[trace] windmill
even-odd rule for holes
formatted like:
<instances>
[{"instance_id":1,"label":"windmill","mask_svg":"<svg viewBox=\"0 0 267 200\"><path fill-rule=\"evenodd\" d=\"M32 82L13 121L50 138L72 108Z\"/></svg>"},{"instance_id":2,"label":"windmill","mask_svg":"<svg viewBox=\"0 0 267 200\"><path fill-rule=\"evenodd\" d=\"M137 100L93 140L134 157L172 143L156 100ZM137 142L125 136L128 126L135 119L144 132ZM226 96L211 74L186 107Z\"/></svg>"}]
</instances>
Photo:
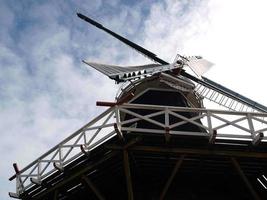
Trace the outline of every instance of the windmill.
<instances>
[{"instance_id":1,"label":"windmill","mask_svg":"<svg viewBox=\"0 0 267 200\"><path fill-rule=\"evenodd\" d=\"M96 105L110 107L97 117L20 171L14 163L15 174L9 180L17 179L16 193L9 193L10 197L25 199L83 199L86 195L93 199L232 199L261 199L266 198L267 184L266 171L267 167L266 138L264 134L267 130L267 107L262 105L207 78L202 75L214 64L199 56L184 57L178 53L173 63L169 63L158 57L152 52L110 30L99 23L82 14L78 13L78 17L119 40L153 61L153 64L134 66L120 66L82 61L122 85L115 102L108 102L98 101ZM204 98L224 107L229 110L216 110L208 109L203 106ZM188 73L185 68L190 68L195 75Z\"/></svg>"},{"instance_id":2,"label":"windmill","mask_svg":"<svg viewBox=\"0 0 267 200\"><path fill-rule=\"evenodd\" d=\"M106 32L120 41L134 49L148 58L157 63L158 64L151 64L147 65L130 67L124 66L125 67L118 66L106 65L83 61L87 64L106 75L117 82L123 82L135 80L148 75L150 76L161 73L163 78L167 79L171 82L189 80L194 82L196 86L195 91L203 97L215 102L232 110L237 110L241 111L250 109L252 111L267 112L267 107L266 107L223 86L201 75L208 70L213 64L199 56L185 57L178 54L173 63L171 64L158 57L152 52L138 45L119 35L104 27L104 26L82 14L78 13L77 15L82 19L100 29ZM193 76L188 73L184 70L184 66L189 66L195 73L198 77ZM166 75L167 72L170 76ZM197 78L201 76L201 79Z\"/></svg>"}]
</instances>

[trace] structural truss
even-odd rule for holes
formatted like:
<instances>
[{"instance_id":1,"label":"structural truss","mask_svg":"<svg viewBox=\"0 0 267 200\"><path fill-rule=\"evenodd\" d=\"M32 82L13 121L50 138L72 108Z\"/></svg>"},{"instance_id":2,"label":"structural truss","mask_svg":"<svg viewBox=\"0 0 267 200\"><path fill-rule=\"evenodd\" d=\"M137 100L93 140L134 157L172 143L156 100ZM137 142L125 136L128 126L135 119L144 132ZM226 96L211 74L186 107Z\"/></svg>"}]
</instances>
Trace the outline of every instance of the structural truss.
<instances>
[{"instance_id":1,"label":"structural truss","mask_svg":"<svg viewBox=\"0 0 267 200\"><path fill-rule=\"evenodd\" d=\"M221 143L225 140L231 145L245 145L249 143L252 145L257 145L262 142L266 142L267 137L266 133L267 129L266 113L235 112L231 111L203 109L197 108L173 107L151 105L133 104L126 104L118 105L110 103L102 103L102 105L110 105L111 107L77 131L65 139L53 148L21 170L16 169L16 174L9 180L16 179L16 193L9 193L14 196L19 196L32 187L36 185L41 185L43 180L52 174L58 171L64 171L64 167L85 154L89 155L92 150L106 141L116 136L122 139L128 134L153 134L164 135L167 142L172 135L191 136L195 136L204 138L211 144ZM191 131L179 131L179 128L185 124L191 124L198 127L200 131L195 132ZM244 157L251 156L267 156L264 154L255 154L247 152L239 152L238 156ZM136 126L140 121L144 121L157 128L149 128ZM188 154L194 153L192 150L180 149L180 153ZM140 115L136 110L145 110L150 112L146 115ZM196 153L205 154L213 153L208 150L200 150ZM188 118L182 115L183 112L195 114ZM230 151L222 151L217 153L233 155ZM126 114L131 117L122 121L122 119ZM171 123L169 118L175 118L176 123ZM156 120L160 116L163 120ZM155 151L157 151L157 147L153 147ZM241 141L246 143L239 143Z\"/></svg>"}]
</instances>

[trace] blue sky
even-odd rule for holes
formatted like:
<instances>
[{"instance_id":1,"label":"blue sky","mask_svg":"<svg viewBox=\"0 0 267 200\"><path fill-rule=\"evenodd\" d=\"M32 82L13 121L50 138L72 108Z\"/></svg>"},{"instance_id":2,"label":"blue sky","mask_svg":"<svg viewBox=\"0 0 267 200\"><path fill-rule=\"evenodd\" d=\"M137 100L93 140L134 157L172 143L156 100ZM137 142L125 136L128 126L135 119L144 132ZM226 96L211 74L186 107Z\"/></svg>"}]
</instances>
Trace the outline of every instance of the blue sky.
<instances>
[{"instance_id":1,"label":"blue sky","mask_svg":"<svg viewBox=\"0 0 267 200\"><path fill-rule=\"evenodd\" d=\"M95 116L104 109L95 107L96 100L113 100L118 87L110 80L94 70L88 68L80 61L84 59L99 62L113 64L136 65L150 62L131 49L82 21L76 16L76 12L80 12L93 18L108 27L154 52L162 58L171 62L177 53L189 55L201 55L216 64L214 68L208 72L207 76L220 83L266 105L267 97L265 90L266 63L265 54L267 46L266 13L267 6L265 1L197 1L152 0L144 1L102 0L44 1L23 1L1 0L0 15L0 130L1 137L0 146L1 161L0 166L0 199L8 199L7 192L15 190L15 185L7 180L13 174L12 163L16 161L21 168L55 145Z\"/></svg>"}]
</instances>

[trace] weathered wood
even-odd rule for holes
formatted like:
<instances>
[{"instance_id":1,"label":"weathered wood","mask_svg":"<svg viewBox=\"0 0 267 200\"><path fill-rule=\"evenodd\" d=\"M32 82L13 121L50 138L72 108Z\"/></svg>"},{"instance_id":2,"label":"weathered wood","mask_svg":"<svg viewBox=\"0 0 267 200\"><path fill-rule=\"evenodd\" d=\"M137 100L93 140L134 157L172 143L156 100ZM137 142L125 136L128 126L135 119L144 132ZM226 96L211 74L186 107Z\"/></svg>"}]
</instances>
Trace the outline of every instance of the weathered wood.
<instances>
[{"instance_id":1,"label":"weathered wood","mask_svg":"<svg viewBox=\"0 0 267 200\"><path fill-rule=\"evenodd\" d=\"M37 196L33 199L44 199L45 196L50 193L63 186L73 180L79 176L81 176L88 171L101 164L109 159L118 154L115 152L113 152L104 157L93 164L91 164L87 166L81 170L78 171L73 174L67 178L63 181L56 184L48 189L38 196Z\"/></svg>"},{"instance_id":2,"label":"weathered wood","mask_svg":"<svg viewBox=\"0 0 267 200\"><path fill-rule=\"evenodd\" d=\"M100 192L97 188L91 181L88 177L84 176L82 178L89 187L95 194L98 198L100 200L105 200L104 196Z\"/></svg>"},{"instance_id":3,"label":"weathered wood","mask_svg":"<svg viewBox=\"0 0 267 200\"><path fill-rule=\"evenodd\" d=\"M254 189L249 181L243 172L239 164L236 160L236 159L232 157L231 160L239 175L244 182L247 187L249 190L251 194L255 200L261 200L261 199L258 195L256 191Z\"/></svg>"},{"instance_id":4,"label":"weathered wood","mask_svg":"<svg viewBox=\"0 0 267 200\"><path fill-rule=\"evenodd\" d=\"M57 200L58 198L58 190L55 190L54 193L54 198L52 199Z\"/></svg>"},{"instance_id":5,"label":"weathered wood","mask_svg":"<svg viewBox=\"0 0 267 200\"><path fill-rule=\"evenodd\" d=\"M124 168L125 172L126 180L128 195L128 200L132 200L134 199L133 194L132 183L131 179L130 166L128 154L127 150L123 150L123 156L124 164Z\"/></svg>"},{"instance_id":6,"label":"weathered wood","mask_svg":"<svg viewBox=\"0 0 267 200\"><path fill-rule=\"evenodd\" d=\"M172 182L180 167L182 163L185 156L183 154L176 163L176 164L172 172L165 185L160 195L160 200L163 200Z\"/></svg>"},{"instance_id":7,"label":"weathered wood","mask_svg":"<svg viewBox=\"0 0 267 200\"><path fill-rule=\"evenodd\" d=\"M165 147L145 146L146 145L139 146L135 145L137 146L132 146L128 148L128 150L133 151L155 152L168 153L190 154L197 155L212 155L216 156L233 157L238 157L253 158L266 159L267 157L267 153L261 152L255 152L233 151L221 150L209 149L189 148L171 148ZM105 147L109 149L116 150L123 150L123 147L118 145L106 145Z\"/></svg>"}]
</instances>

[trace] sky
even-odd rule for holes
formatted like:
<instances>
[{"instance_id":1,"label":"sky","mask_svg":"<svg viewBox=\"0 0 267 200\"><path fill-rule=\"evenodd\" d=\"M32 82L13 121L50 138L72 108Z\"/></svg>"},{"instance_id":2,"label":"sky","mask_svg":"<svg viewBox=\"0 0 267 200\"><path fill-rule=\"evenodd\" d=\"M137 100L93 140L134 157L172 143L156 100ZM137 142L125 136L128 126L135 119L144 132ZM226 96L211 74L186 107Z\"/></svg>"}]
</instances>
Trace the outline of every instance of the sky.
<instances>
[{"instance_id":1,"label":"sky","mask_svg":"<svg viewBox=\"0 0 267 200\"><path fill-rule=\"evenodd\" d=\"M267 51L267 28L266 24L267 14L267 2L263 0L202 0L185 1L163 0L131 1L127 0L72 0L68 1L60 0L27 0L23 1L9 0L0 0L0 132L1 136L0 143L0 200L9 199L8 191L15 192L15 182L9 182L8 178L13 175L12 163L16 162L21 169L103 111L103 109L95 106L97 100L113 101L118 88L113 81L82 63L83 59L90 61L112 64L131 65L150 63L150 61L106 34L87 24L76 16L76 11L91 17L116 32L124 36L155 53L161 58L171 63L177 53L184 55L199 55L216 64L205 76L258 102L267 105L266 80L267 65L265 55Z\"/></svg>"}]
</instances>

